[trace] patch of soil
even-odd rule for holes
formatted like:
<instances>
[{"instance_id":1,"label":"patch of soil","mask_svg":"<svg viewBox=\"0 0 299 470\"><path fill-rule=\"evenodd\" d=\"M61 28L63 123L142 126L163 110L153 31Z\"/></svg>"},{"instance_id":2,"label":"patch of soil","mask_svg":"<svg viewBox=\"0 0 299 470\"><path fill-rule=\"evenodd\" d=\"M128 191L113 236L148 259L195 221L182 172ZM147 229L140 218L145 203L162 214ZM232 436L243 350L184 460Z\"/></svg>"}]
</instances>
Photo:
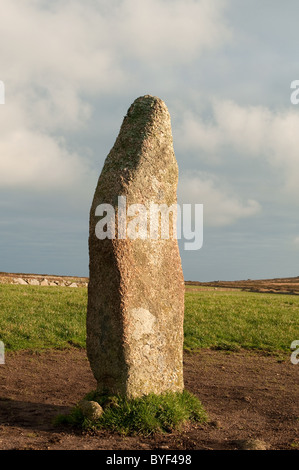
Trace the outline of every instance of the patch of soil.
<instances>
[{"instance_id":1,"label":"patch of soil","mask_svg":"<svg viewBox=\"0 0 299 470\"><path fill-rule=\"evenodd\" d=\"M84 350L71 349L66 351L48 351L40 353L21 352L6 354L6 365L0 365L0 449L59 449L151 450L232 449L253 448L256 443L262 448L273 449L292 449L299 448L299 406L298 401L299 365L293 365L288 358L282 362L273 357L245 352L229 354L225 352L205 350L195 354L185 354L184 361L185 387L200 398L210 417L210 423L203 425L189 425L180 432L176 432L166 435L124 437L107 431L102 431L92 435L61 426L57 427L52 423L56 415L69 411L87 392L95 389L96 385Z\"/></svg>"}]
</instances>

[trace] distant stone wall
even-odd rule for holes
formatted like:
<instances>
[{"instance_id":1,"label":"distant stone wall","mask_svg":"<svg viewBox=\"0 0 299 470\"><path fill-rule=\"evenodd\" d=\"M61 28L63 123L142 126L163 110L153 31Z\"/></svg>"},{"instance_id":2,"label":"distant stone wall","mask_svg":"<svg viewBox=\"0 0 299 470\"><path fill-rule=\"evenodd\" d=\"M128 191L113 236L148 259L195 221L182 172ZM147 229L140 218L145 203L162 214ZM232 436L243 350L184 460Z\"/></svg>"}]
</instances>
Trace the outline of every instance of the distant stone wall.
<instances>
[{"instance_id":1,"label":"distant stone wall","mask_svg":"<svg viewBox=\"0 0 299 470\"><path fill-rule=\"evenodd\" d=\"M43 286L51 286L55 287L59 286L66 287L88 287L88 278L73 277L63 276L45 275L23 274L0 273L0 284L13 284L20 285Z\"/></svg>"}]
</instances>

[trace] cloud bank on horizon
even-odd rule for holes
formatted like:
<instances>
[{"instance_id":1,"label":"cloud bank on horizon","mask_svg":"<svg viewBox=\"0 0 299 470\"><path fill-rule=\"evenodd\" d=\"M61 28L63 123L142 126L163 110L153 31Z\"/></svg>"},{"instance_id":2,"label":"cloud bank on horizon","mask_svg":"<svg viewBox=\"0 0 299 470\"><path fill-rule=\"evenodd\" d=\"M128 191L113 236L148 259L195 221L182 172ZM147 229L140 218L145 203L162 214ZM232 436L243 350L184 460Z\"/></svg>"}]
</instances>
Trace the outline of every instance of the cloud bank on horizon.
<instances>
[{"instance_id":1,"label":"cloud bank on horizon","mask_svg":"<svg viewBox=\"0 0 299 470\"><path fill-rule=\"evenodd\" d=\"M88 271L87 243L88 230L87 221L91 199L102 164L116 137L123 117L132 101L138 96L149 93L159 96L166 102L172 117L174 144L180 170L179 202L204 203L204 247L194 257L181 252L185 277L204 280L221 278L266 277L297 274L295 261L298 251L299 228L297 222L299 159L297 155L299 118L298 109L290 103L290 82L296 78L294 37L298 34L294 17L299 7L290 0L288 14L279 1L264 1L262 7L255 1L245 0L242 9L236 0L91 0L63 0L3 0L0 36L1 78L6 86L6 104L0 107L0 142L1 234L2 270L86 275ZM259 22L254 14L259 7Z\"/></svg>"}]
</instances>

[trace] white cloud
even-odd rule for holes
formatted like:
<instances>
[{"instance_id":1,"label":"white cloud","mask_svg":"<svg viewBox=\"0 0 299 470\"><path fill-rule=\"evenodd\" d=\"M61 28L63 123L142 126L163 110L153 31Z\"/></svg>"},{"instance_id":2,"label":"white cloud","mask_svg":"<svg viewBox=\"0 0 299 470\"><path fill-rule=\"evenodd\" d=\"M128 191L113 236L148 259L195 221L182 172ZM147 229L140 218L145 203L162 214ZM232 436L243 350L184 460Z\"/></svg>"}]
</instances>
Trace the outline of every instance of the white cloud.
<instances>
[{"instance_id":1,"label":"white cloud","mask_svg":"<svg viewBox=\"0 0 299 470\"><path fill-rule=\"evenodd\" d=\"M206 173L199 172L195 173L185 173L180 177L178 193L178 199L179 203L204 204L204 226L222 226L229 225L241 218L245 218L253 216L259 212L261 208L258 202L250 199L244 202L224 186L215 176Z\"/></svg>"},{"instance_id":2,"label":"white cloud","mask_svg":"<svg viewBox=\"0 0 299 470\"><path fill-rule=\"evenodd\" d=\"M299 191L298 179L299 169L298 151L299 147L299 115L296 109L284 111L271 111L267 108L259 106L253 106L243 107L231 101L213 101L213 119L208 122L193 113L185 113L178 134L178 142L181 147L194 151L204 151L212 161L220 163L219 154L225 148L230 148L241 157L249 159L257 158L263 160L284 177L284 191L298 195Z\"/></svg>"},{"instance_id":3,"label":"white cloud","mask_svg":"<svg viewBox=\"0 0 299 470\"><path fill-rule=\"evenodd\" d=\"M75 133L86 126L93 112L92 100L108 94L126 92L132 85L131 61L137 61L145 70L163 64L185 64L193 60L205 49L221 46L230 37L229 28L224 24L223 14L226 4L226 0L141 0L107 0L82 2L78 0L55 0L51 2L40 0L2 0L0 37L1 77L6 87L6 105L0 109L0 184L6 186L28 185L39 188L62 184L66 181L74 181L86 169L86 162L77 155L67 150L67 144L58 137L68 132Z\"/></svg>"},{"instance_id":4,"label":"white cloud","mask_svg":"<svg viewBox=\"0 0 299 470\"><path fill-rule=\"evenodd\" d=\"M186 63L193 59L206 48L213 48L224 44L231 39L231 33L224 21L223 14L227 1L219 0L163 0L145 0L137 2L133 0L127 0L121 3L121 7L118 12L118 26L120 33L120 37L124 38L122 52L127 56L133 56L143 60L153 60L152 65L156 62L170 64L179 62Z\"/></svg>"},{"instance_id":5,"label":"white cloud","mask_svg":"<svg viewBox=\"0 0 299 470\"><path fill-rule=\"evenodd\" d=\"M1 142L0 149L1 153L0 166L0 182L2 188L18 186L21 189L25 187L42 190L61 188L68 189L72 184L74 189L79 181L83 185L90 180L89 166L77 154L68 152L62 142L44 134L36 132L32 132L27 129L18 129L5 137Z\"/></svg>"}]
</instances>

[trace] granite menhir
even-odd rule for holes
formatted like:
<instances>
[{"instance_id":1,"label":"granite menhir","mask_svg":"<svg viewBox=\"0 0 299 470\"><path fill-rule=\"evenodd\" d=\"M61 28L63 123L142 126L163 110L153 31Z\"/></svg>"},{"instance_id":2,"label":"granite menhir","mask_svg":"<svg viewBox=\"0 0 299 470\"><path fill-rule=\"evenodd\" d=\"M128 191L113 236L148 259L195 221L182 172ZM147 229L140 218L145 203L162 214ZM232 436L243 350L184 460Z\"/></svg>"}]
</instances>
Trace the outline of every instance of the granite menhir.
<instances>
[{"instance_id":1,"label":"granite menhir","mask_svg":"<svg viewBox=\"0 0 299 470\"><path fill-rule=\"evenodd\" d=\"M184 387L183 378L183 328L184 306L184 282L177 240L172 231L169 238L164 239L159 231L158 238L124 236L123 227L120 232L118 221L120 217L119 196L126 201L126 209L133 204L142 204L149 212L151 204L177 205L178 167L173 148L170 115L164 102L157 97L146 95L135 100L124 119L117 139L104 164L95 192L90 214L89 252L90 260L90 277L88 289L87 332L87 355L100 393L117 394L132 398L152 393L159 394L168 391L182 391ZM96 226L100 219L95 212L100 204L109 204L115 209L115 238L99 239L96 233ZM126 218L126 224L135 219L130 211Z\"/></svg>"}]
</instances>

